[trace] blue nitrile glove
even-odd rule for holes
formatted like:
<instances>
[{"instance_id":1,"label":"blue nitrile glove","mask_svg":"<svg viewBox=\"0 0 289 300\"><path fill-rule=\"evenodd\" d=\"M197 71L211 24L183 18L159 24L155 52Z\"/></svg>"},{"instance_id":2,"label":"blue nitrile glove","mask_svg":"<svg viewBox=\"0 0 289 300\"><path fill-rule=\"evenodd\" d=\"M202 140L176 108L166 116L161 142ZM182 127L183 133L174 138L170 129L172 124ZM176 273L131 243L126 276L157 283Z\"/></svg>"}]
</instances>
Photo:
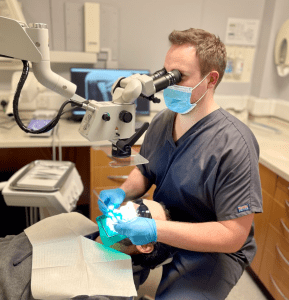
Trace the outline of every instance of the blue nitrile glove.
<instances>
[{"instance_id":1,"label":"blue nitrile glove","mask_svg":"<svg viewBox=\"0 0 289 300\"><path fill-rule=\"evenodd\" d=\"M116 189L104 190L100 192L100 193L99 197L103 200L106 205L106 207L99 199L98 201L98 205L103 214L107 215L108 212L111 207L111 210L115 209L113 208L118 208L120 205L124 200L126 195L124 191L122 189L118 188Z\"/></svg>"},{"instance_id":2,"label":"blue nitrile glove","mask_svg":"<svg viewBox=\"0 0 289 300\"><path fill-rule=\"evenodd\" d=\"M121 220L118 220L117 224L114 225L114 229L120 234L126 236L130 239L133 244L138 245L144 245L151 242L156 242L157 240L157 232L156 223L154 219L152 219L141 217L137 217L133 219L125 222Z\"/></svg>"}]
</instances>

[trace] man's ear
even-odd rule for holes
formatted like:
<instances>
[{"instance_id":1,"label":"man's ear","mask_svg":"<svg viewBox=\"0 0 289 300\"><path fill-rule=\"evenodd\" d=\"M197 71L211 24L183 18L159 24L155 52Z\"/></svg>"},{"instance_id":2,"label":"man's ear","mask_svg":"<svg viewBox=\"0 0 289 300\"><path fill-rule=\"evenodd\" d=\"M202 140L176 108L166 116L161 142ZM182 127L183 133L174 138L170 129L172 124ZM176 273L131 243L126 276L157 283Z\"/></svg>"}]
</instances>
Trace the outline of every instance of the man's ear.
<instances>
[{"instance_id":1,"label":"man's ear","mask_svg":"<svg viewBox=\"0 0 289 300\"><path fill-rule=\"evenodd\" d=\"M219 78L219 73L216 71L212 71L210 75L208 76L209 78L208 88L214 88L214 87L216 84Z\"/></svg>"},{"instance_id":2,"label":"man's ear","mask_svg":"<svg viewBox=\"0 0 289 300\"><path fill-rule=\"evenodd\" d=\"M149 244L141 245L136 245L137 250L141 253L147 253L145 254L151 253L154 249L154 245L151 243L147 243Z\"/></svg>"}]
</instances>

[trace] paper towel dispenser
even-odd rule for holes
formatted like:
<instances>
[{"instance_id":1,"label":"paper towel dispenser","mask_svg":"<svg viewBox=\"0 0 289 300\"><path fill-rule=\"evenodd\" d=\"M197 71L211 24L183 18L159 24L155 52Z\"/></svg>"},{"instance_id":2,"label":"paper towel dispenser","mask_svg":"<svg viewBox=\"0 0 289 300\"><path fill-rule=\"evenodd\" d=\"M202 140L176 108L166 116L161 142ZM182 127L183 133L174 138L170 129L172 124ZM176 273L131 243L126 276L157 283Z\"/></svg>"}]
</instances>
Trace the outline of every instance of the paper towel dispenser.
<instances>
[{"instance_id":1,"label":"paper towel dispenser","mask_svg":"<svg viewBox=\"0 0 289 300\"><path fill-rule=\"evenodd\" d=\"M282 77L286 76L289 72L289 44L288 46L289 40L289 18L282 26L279 31L276 38L275 45L275 62L277 69L278 75Z\"/></svg>"}]
</instances>

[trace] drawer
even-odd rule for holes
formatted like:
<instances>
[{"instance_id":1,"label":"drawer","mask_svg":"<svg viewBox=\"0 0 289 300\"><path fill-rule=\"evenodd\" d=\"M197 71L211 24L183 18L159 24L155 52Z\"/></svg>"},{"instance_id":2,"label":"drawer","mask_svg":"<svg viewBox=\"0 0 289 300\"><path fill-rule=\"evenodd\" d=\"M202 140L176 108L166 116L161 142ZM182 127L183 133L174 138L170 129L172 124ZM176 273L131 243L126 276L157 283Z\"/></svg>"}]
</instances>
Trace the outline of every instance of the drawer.
<instances>
[{"instance_id":1,"label":"drawer","mask_svg":"<svg viewBox=\"0 0 289 300\"><path fill-rule=\"evenodd\" d=\"M267 232L268 226L269 228L269 223L270 213L272 210L273 199L266 191L262 190L263 206L263 213L261 214L255 214L254 219L255 228L255 232L254 236L256 241L257 247L257 252L251 265L251 267L257 275L259 274L261 261L263 255L263 251L265 243Z\"/></svg>"},{"instance_id":2,"label":"drawer","mask_svg":"<svg viewBox=\"0 0 289 300\"><path fill-rule=\"evenodd\" d=\"M288 263L289 259L289 240L287 239L281 234L270 224L269 227L265 246L272 254L276 253L277 257L279 257L281 262L281 256L282 257L283 257L284 262L282 263L284 266L288 271L289 273L289 267L287 263L286 265L286 260Z\"/></svg>"},{"instance_id":3,"label":"drawer","mask_svg":"<svg viewBox=\"0 0 289 300\"><path fill-rule=\"evenodd\" d=\"M284 179L283 178L278 176L277 181L277 187L278 187L284 191L287 195L288 197L289 195L289 182Z\"/></svg>"},{"instance_id":4,"label":"drawer","mask_svg":"<svg viewBox=\"0 0 289 300\"><path fill-rule=\"evenodd\" d=\"M93 178L91 183L92 187L116 186L123 184L123 183L127 178L130 173L134 168L134 166L131 166L127 167L116 168L106 167L96 167L91 169L92 177Z\"/></svg>"},{"instance_id":5,"label":"drawer","mask_svg":"<svg viewBox=\"0 0 289 300\"><path fill-rule=\"evenodd\" d=\"M261 184L263 190L264 190L272 196L274 196L276 188L277 182L277 175L273 172L261 164L259 164L259 169Z\"/></svg>"},{"instance_id":6,"label":"drawer","mask_svg":"<svg viewBox=\"0 0 289 300\"><path fill-rule=\"evenodd\" d=\"M289 282L289 261L287 257L286 257L284 253L284 249L281 249L277 243L276 248L276 253L277 261L278 261L280 266L287 272L288 276L288 284Z\"/></svg>"},{"instance_id":7,"label":"drawer","mask_svg":"<svg viewBox=\"0 0 289 300\"><path fill-rule=\"evenodd\" d=\"M288 193L287 193L282 189L279 187L277 187L276 190L274 197L279 203L285 206L287 202L288 206L289 204L289 197Z\"/></svg>"},{"instance_id":8,"label":"drawer","mask_svg":"<svg viewBox=\"0 0 289 300\"><path fill-rule=\"evenodd\" d=\"M289 226L289 219L287 216L287 214L285 206L281 204L274 199L273 202L272 210L270 216L270 224L271 224L276 228L278 232L282 234L286 237L289 238L289 234L288 230Z\"/></svg>"},{"instance_id":9,"label":"drawer","mask_svg":"<svg viewBox=\"0 0 289 300\"><path fill-rule=\"evenodd\" d=\"M96 150L93 148L91 148L90 157L91 155L91 168L95 167L96 166L109 166L109 163L111 160L104 152L100 150Z\"/></svg>"},{"instance_id":10,"label":"drawer","mask_svg":"<svg viewBox=\"0 0 289 300\"><path fill-rule=\"evenodd\" d=\"M272 254L268 249L265 249L264 256L262 262L261 271L259 276L261 280L266 287L269 291L275 298L276 290L278 291L277 295L285 296L277 299L284 299L289 298L289 288L288 284L289 280L289 272L284 268L282 264L280 264L277 257L276 258L276 253Z\"/></svg>"},{"instance_id":11,"label":"drawer","mask_svg":"<svg viewBox=\"0 0 289 300\"><path fill-rule=\"evenodd\" d=\"M270 291L275 300L289 300L289 298L285 296L281 289L278 285L277 283L271 275L270 276Z\"/></svg>"},{"instance_id":12,"label":"drawer","mask_svg":"<svg viewBox=\"0 0 289 300\"><path fill-rule=\"evenodd\" d=\"M281 219L280 221L281 231L284 237L286 237L289 241L289 230L288 221L286 225L286 221L285 223L286 219Z\"/></svg>"}]
</instances>

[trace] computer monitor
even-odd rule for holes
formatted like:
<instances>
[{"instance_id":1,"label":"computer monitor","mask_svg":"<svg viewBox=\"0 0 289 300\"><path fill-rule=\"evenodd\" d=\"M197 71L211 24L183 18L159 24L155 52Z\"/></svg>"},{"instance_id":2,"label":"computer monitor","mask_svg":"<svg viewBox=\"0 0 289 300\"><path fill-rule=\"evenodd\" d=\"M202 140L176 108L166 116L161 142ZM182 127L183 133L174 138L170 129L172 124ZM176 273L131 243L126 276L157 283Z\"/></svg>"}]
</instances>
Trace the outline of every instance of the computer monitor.
<instances>
[{"instance_id":1,"label":"computer monitor","mask_svg":"<svg viewBox=\"0 0 289 300\"><path fill-rule=\"evenodd\" d=\"M137 73L142 74L150 74L149 70L139 70L117 69L104 69L82 68L70 68L71 78L71 82L77 86L76 94L88 100L105 101L112 101L111 90L112 86L116 80L120 77L128 77L132 75ZM150 105L148 100L142 98L138 98L135 102L136 106L136 115L150 115ZM86 111L80 108L75 108L72 113L72 118L79 121L82 119Z\"/></svg>"}]
</instances>

